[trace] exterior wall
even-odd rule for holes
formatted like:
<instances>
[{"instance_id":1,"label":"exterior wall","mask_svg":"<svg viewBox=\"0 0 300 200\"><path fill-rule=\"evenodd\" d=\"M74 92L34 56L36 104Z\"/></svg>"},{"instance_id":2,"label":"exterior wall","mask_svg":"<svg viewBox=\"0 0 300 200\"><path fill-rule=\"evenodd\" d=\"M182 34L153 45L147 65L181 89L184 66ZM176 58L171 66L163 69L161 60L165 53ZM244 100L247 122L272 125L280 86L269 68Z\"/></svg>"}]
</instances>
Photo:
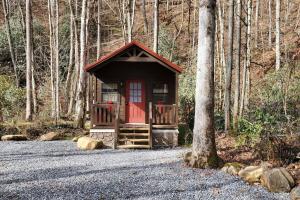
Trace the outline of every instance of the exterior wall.
<instances>
[{"instance_id":1,"label":"exterior wall","mask_svg":"<svg viewBox=\"0 0 300 200\"><path fill-rule=\"evenodd\" d=\"M95 139L100 140L103 142L104 146L112 148L113 147L114 139L114 129L90 129L90 137L91 137Z\"/></svg>"},{"instance_id":2,"label":"exterior wall","mask_svg":"<svg viewBox=\"0 0 300 200\"><path fill-rule=\"evenodd\" d=\"M169 92L167 104L176 104L176 73L169 70L157 63L153 63L127 62L112 62L101 68L94 73L98 80L98 81L106 83L118 83L119 96L120 108L120 122L125 123L126 115L126 95L125 97L126 80L145 80L145 92L146 98L145 107L146 123L148 123L148 112L149 102L153 102L152 95L152 87L153 83L161 82L162 83L167 83ZM101 103L101 94L97 94L97 102ZM99 93L101 93L101 88L98 84L97 91Z\"/></svg>"},{"instance_id":3,"label":"exterior wall","mask_svg":"<svg viewBox=\"0 0 300 200\"><path fill-rule=\"evenodd\" d=\"M152 131L153 139L153 143L154 147L174 147L178 146L178 129L153 129Z\"/></svg>"}]
</instances>

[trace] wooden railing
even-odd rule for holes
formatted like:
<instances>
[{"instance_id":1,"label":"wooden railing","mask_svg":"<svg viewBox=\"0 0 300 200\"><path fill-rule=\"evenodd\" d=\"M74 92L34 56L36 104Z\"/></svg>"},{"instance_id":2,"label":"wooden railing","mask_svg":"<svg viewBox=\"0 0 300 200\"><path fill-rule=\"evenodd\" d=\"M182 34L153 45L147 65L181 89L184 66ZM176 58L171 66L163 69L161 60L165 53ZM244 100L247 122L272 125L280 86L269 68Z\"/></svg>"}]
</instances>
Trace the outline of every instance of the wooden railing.
<instances>
[{"instance_id":1,"label":"wooden railing","mask_svg":"<svg viewBox=\"0 0 300 200\"><path fill-rule=\"evenodd\" d=\"M116 115L117 104L94 104L93 103L91 112L92 116L92 124L95 126L108 126L115 127Z\"/></svg>"},{"instance_id":2,"label":"wooden railing","mask_svg":"<svg viewBox=\"0 0 300 200\"><path fill-rule=\"evenodd\" d=\"M176 110L176 105L174 104L172 105L154 105L153 108L153 121L152 119L153 124L158 125L176 125L177 121Z\"/></svg>"}]
</instances>

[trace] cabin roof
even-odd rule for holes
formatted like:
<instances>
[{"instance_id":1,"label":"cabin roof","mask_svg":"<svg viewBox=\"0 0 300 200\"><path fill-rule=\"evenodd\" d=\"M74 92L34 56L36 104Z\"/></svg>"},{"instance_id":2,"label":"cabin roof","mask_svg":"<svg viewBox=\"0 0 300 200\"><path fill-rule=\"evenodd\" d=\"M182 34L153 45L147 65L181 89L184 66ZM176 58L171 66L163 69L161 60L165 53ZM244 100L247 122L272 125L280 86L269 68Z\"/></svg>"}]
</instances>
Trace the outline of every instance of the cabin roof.
<instances>
[{"instance_id":1,"label":"cabin roof","mask_svg":"<svg viewBox=\"0 0 300 200\"><path fill-rule=\"evenodd\" d=\"M85 66L84 70L88 72L94 68L111 59L121 54L121 53L134 46L136 46L138 47L147 53L152 56L159 61L163 63L175 71L175 72L180 73L182 72L182 68L163 57L157 53L153 51L141 43L136 41L133 41L112 52L102 57L96 61Z\"/></svg>"}]
</instances>

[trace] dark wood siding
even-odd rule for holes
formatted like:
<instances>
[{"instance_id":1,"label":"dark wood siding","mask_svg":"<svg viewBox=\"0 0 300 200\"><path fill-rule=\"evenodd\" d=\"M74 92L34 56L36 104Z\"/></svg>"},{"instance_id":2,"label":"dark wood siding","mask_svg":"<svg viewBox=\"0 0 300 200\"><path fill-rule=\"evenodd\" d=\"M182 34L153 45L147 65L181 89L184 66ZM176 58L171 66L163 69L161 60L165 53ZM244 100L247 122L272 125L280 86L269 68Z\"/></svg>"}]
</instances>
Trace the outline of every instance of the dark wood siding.
<instances>
[{"instance_id":1,"label":"dark wood siding","mask_svg":"<svg viewBox=\"0 0 300 200\"><path fill-rule=\"evenodd\" d=\"M148 112L149 102L152 101L152 89L153 83L159 82L168 84L168 95L169 95L167 104L173 104L177 103L176 98L176 73L173 72L157 63L147 62L142 63L140 62L112 62L94 72L94 73L100 81L96 82L112 83L118 83L118 89L120 97L120 119L121 123L125 123L126 103L125 92L125 88L126 80L145 80L146 96L146 122L148 122ZM97 83L97 92L101 93L100 83ZM101 100L101 95L100 93L96 101Z\"/></svg>"}]
</instances>

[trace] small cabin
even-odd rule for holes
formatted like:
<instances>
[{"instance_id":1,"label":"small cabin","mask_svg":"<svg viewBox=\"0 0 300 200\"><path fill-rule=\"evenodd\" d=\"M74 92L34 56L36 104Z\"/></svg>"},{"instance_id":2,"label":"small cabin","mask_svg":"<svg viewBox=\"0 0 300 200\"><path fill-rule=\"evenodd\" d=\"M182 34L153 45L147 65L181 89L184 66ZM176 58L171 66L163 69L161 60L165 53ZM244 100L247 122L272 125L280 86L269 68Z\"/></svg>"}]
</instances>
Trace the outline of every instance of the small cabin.
<instances>
[{"instance_id":1,"label":"small cabin","mask_svg":"<svg viewBox=\"0 0 300 200\"><path fill-rule=\"evenodd\" d=\"M173 147L178 145L178 76L182 70L180 67L164 58L139 42L133 41L111 53L90 64L85 67L85 71L89 73L90 109L90 115L91 121L90 136L94 138L102 140L105 146L116 148L149 148L166 146Z\"/></svg>"}]
</instances>

